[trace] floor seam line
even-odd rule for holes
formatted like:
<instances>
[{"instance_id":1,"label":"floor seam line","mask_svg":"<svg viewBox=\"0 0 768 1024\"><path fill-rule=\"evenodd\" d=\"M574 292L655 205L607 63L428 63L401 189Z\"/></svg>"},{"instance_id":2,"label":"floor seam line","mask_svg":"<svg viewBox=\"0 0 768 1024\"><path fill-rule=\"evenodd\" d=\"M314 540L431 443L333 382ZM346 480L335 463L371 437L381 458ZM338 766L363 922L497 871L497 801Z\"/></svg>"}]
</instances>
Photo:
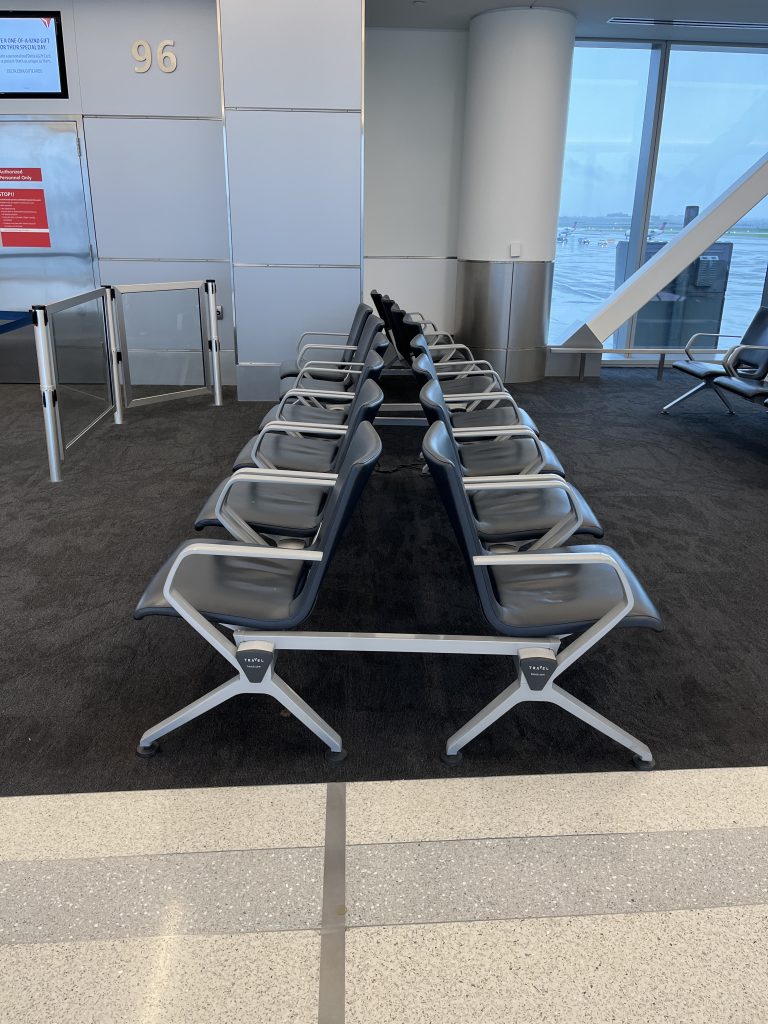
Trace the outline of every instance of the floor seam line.
<instances>
[{"instance_id":1,"label":"floor seam line","mask_svg":"<svg viewBox=\"0 0 768 1024\"><path fill-rule=\"evenodd\" d=\"M701 913L713 910L730 910L760 907L768 908L768 901L726 904L716 904L694 907L673 907L666 909L649 909L606 911L594 913L576 912L562 914L483 918L461 918L437 920L382 922L369 924L349 924L346 929L353 930L448 926L458 924L487 924L535 921L543 922L553 920L613 917L625 917L655 914L682 914Z\"/></svg>"},{"instance_id":2,"label":"floor seam line","mask_svg":"<svg viewBox=\"0 0 768 1024\"><path fill-rule=\"evenodd\" d=\"M346 783L328 783L326 795L325 849L324 853L318 997L318 1024L343 1024L345 1016L346 894Z\"/></svg>"}]
</instances>

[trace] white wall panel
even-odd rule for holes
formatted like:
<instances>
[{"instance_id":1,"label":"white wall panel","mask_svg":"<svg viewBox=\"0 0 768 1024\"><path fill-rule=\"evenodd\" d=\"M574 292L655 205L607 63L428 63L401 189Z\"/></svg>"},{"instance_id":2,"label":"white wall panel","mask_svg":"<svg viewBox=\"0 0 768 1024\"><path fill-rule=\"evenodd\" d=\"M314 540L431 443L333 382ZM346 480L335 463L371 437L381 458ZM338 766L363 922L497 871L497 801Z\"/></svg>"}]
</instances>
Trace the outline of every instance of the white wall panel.
<instances>
[{"instance_id":1,"label":"white wall panel","mask_svg":"<svg viewBox=\"0 0 768 1024\"><path fill-rule=\"evenodd\" d=\"M120 258L227 259L229 255L222 124L216 121L85 118L85 133L99 256Z\"/></svg>"},{"instance_id":2,"label":"white wall panel","mask_svg":"<svg viewBox=\"0 0 768 1024\"><path fill-rule=\"evenodd\" d=\"M328 2L303 0L221 0L225 100L227 107L357 109L361 107L361 76L362 0L335 0Z\"/></svg>"},{"instance_id":3,"label":"white wall panel","mask_svg":"<svg viewBox=\"0 0 768 1024\"><path fill-rule=\"evenodd\" d=\"M455 305L457 270L458 262L454 259L390 259L365 259L365 275L364 300L373 288L391 295L404 309L421 312L441 329L453 332L455 324Z\"/></svg>"},{"instance_id":4,"label":"white wall panel","mask_svg":"<svg viewBox=\"0 0 768 1024\"><path fill-rule=\"evenodd\" d=\"M456 256L467 37L466 32L377 29L366 32L365 149L365 256Z\"/></svg>"},{"instance_id":5,"label":"white wall panel","mask_svg":"<svg viewBox=\"0 0 768 1024\"><path fill-rule=\"evenodd\" d=\"M295 356L300 335L307 330L348 331L359 299L359 271L333 268L235 267L235 289L237 308L238 362L276 363Z\"/></svg>"},{"instance_id":6,"label":"white wall panel","mask_svg":"<svg viewBox=\"0 0 768 1024\"><path fill-rule=\"evenodd\" d=\"M75 20L80 66L83 113L94 114L221 116L221 101L216 4L213 0L75 0ZM147 41L152 51L152 65L146 73L135 73L136 62L131 53L132 44L139 39ZM160 70L156 53L159 42L172 39L178 66L171 74Z\"/></svg>"},{"instance_id":7,"label":"white wall panel","mask_svg":"<svg viewBox=\"0 0 768 1024\"><path fill-rule=\"evenodd\" d=\"M227 124L233 251L235 263L320 264L356 264L360 262L360 211L361 145L359 114L228 111Z\"/></svg>"}]
</instances>

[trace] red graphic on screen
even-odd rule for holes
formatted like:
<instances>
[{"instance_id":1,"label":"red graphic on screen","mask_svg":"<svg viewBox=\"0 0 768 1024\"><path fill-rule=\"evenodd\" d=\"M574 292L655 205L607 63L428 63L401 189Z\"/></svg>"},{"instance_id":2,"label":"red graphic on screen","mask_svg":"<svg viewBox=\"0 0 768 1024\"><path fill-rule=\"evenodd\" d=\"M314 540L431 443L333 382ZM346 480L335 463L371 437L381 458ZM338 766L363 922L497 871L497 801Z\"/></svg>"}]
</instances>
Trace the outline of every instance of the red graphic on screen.
<instances>
[{"instance_id":1,"label":"red graphic on screen","mask_svg":"<svg viewBox=\"0 0 768 1024\"><path fill-rule=\"evenodd\" d=\"M53 18L47 17L41 17L41 21L42 21L46 28L49 28L51 23L53 20Z\"/></svg>"},{"instance_id":2,"label":"red graphic on screen","mask_svg":"<svg viewBox=\"0 0 768 1024\"><path fill-rule=\"evenodd\" d=\"M0 241L3 247L34 247L51 248L51 241L43 188L21 189L8 189L0 188Z\"/></svg>"}]
</instances>

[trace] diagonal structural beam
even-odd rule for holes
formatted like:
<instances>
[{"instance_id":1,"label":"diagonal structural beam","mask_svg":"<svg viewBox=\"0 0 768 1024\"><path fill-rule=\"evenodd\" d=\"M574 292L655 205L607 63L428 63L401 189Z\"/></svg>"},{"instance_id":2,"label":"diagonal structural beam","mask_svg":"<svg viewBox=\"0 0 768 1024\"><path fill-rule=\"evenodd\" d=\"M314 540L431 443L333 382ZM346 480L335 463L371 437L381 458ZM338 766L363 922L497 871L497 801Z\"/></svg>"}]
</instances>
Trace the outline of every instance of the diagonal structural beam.
<instances>
[{"instance_id":1,"label":"diagonal structural beam","mask_svg":"<svg viewBox=\"0 0 768 1024\"><path fill-rule=\"evenodd\" d=\"M666 244L602 303L585 322L573 324L553 347L601 349L603 342L640 309L723 234L768 195L768 152L763 157L682 230L674 240Z\"/></svg>"}]
</instances>

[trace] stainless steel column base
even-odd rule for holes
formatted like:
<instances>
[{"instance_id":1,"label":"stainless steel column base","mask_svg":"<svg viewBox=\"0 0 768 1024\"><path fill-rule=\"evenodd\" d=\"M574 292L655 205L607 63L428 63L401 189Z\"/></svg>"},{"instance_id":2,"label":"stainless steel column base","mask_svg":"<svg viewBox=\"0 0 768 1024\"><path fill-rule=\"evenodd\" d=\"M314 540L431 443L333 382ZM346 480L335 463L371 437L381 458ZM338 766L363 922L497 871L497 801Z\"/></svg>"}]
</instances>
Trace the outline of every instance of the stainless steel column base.
<instances>
[{"instance_id":1,"label":"stainless steel column base","mask_svg":"<svg viewBox=\"0 0 768 1024\"><path fill-rule=\"evenodd\" d=\"M493 262L458 260L456 340L469 346L478 358L488 359L508 383L518 383L542 379L545 373L546 357L545 349L554 263L518 261Z\"/></svg>"}]
</instances>

